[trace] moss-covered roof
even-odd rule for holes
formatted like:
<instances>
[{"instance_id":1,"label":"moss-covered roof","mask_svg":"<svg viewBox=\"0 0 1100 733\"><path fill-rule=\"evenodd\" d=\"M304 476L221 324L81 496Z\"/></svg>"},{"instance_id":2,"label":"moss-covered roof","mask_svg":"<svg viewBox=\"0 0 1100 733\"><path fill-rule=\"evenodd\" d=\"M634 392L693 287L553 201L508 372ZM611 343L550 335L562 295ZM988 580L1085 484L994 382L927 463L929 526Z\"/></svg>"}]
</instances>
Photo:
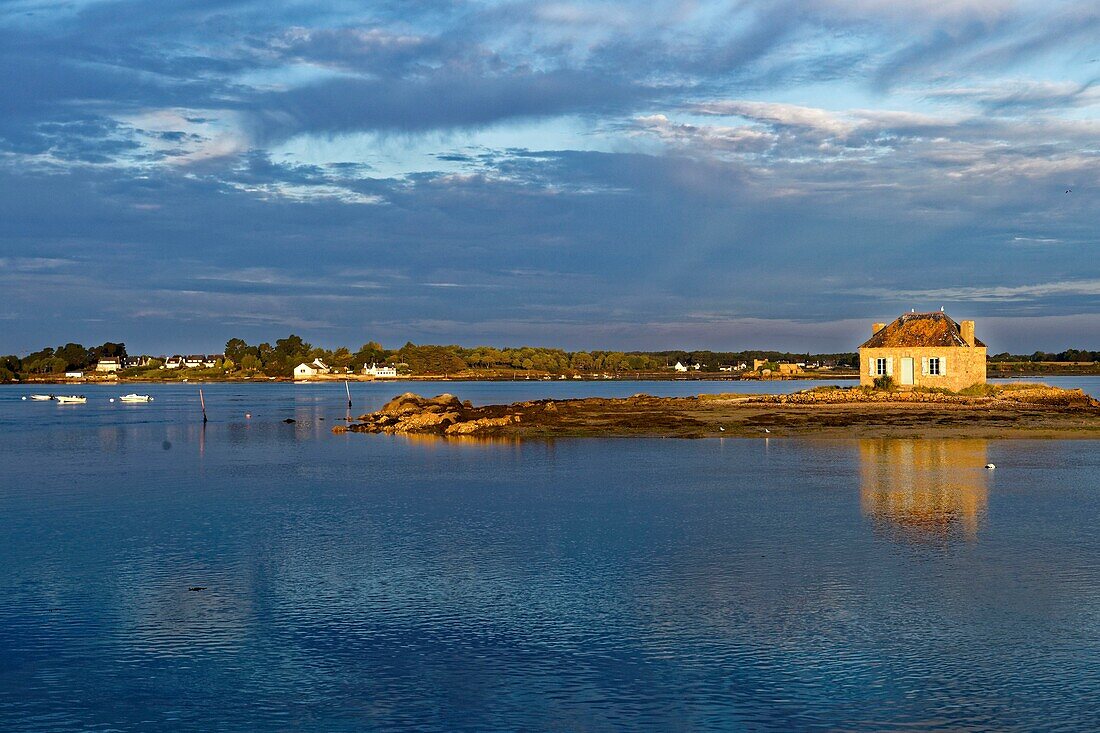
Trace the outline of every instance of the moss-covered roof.
<instances>
[{"instance_id":1,"label":"moss-covered roof","mask_svg":"<svg viewBox=\"0 0 1100 733\"><path fill-rule=\"evenodd\" d=\"M877 332L858 348L929 347L969 347L960 334L960 325L942 312L930 313L906 313ZM984 343L975 338L975 347L985 347Z\"/></svg>"}]
</instances>

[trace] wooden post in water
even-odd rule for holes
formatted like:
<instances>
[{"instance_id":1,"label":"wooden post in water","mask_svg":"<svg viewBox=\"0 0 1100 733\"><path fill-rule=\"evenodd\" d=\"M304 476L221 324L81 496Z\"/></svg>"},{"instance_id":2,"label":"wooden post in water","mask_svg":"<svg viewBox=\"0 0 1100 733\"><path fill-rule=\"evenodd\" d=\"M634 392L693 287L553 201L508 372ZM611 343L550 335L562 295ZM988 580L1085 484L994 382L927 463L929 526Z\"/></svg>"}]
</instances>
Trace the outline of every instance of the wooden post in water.
<instances>
[{"instance_id":1,"label":"wooden post in water","mask_svg":"<svg viewBox=\"0 0 1100 733\"><path fill-rule=\"evenodd\" d=\"M352 406L352 401L350 393L350 388L348 384L348 380L345 380L345 386L347 393L348 401L347 403L349 410Z\"/></svg>"},{"instance_id":2,"label":"wooden post in water","mask_svg":"<svg viewBox=\"0 0 1100 733\"><path fill-rule=\"evenodd\" d=\"M203 424L205 425L207 422L207 417L205 407L205 403L202 389L201 386L199 390L200 398L200 403L202 411L203 417Z\"/></svg>"}]
</instances>

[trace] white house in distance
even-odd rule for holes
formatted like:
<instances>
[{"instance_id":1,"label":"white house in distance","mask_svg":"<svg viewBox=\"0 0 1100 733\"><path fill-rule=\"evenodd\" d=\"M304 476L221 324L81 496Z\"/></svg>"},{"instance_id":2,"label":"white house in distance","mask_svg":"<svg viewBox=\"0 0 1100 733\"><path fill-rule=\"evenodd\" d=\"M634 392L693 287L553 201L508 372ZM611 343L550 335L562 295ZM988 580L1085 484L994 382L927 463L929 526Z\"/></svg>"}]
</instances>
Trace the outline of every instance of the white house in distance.
<instances>
[{"instance_id":1,"label":"white house in distance","mask_svg":"<svg viewBox=\"0 0 1100 733\"><path fill-rule=\"evenodd\" d=\"M384 365L378 365L371 363L368 367L365 363L362 372L363 374L377 378L393 378L397 377L396 367Z\"/></svg>"},{"instance_id":2,"label":"white house in distance","mask_svg":"<svg viewBox=\"0 0 1100 733\"><path fill-rule=\"evenodd\" d=\"M99 360L95 367L95 372L106 372L108 373L117 371L122 368L121 359L116 357L107 357Z\"/></svg>"},{"instance_id":3,"label":"white house in distance","mask_svg":"<svg viewBox=\"0 0 1100 733\"><path fill-rule=\"evenodd\" d=\"M295 379L306 378L323 374L329 374L331 370L319 357L310 363L301 363L295 367L293 373Z\"/></svg>"},{"instance_id":4,"label":"white house in distance","mask_svg":"<svg viewBox=\"0 0 1100 733\"><path fill-rule=\"evenodd\" d=\"M682 362L677 361L673 368L676 372L686 372L690 369L697 371L701 369L701 364L698 363L690 365L686 365L681 363Z\"/></svg>"}]
</instances>

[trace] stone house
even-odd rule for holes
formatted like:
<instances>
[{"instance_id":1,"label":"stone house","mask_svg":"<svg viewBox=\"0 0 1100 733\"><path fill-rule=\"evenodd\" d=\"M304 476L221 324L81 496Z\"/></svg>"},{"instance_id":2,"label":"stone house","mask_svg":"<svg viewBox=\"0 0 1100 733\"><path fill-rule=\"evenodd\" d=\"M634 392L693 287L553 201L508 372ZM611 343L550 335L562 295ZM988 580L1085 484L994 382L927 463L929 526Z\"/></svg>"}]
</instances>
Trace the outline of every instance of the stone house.
<instances>
[{"instance_id":1,"label":"stone house","mask_svg":"<svg viewBox=\"0 0 1100 733\"><path fill-rule=\"evenodd\" d=\"M944 388L955 391L986 382L986 345L976 338L974 321L956 322L941 311L929 313L907 313L889 324L873 323L872 336L859 347L861 385L871 386L877 378L888 376L902 389L915 387Z\"/></svg>"}]
</instances>

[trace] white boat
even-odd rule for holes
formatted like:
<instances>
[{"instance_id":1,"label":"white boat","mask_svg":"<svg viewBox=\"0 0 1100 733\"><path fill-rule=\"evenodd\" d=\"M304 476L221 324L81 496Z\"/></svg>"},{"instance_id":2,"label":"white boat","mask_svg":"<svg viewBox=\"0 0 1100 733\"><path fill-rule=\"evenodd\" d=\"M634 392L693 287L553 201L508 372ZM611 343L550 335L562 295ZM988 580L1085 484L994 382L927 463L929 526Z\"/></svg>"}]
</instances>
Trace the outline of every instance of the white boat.
<instances>
[{"instance_id":1,"label":"white boat","mask_svg":"<svg viewBox=\"0 0 1100 733\"><path fill-rule=\"evenodd\" d=\"M149 402L154 399L148 395L142 395L134 393L130 394L124 395L119 398L120 402L139 403Z\"/></svg>"},{"instance_id":2,"label":"white boat","mask_svg":"<svg viewBox=\"0 0 1100 733\"><path fill-rule=\"evenodd\" d=\"M59 395L54 398L61 404L82 404L87 402L87 398L82 395L68 395L70 396Z\"/></svg>"},{"instance_id":3,"label":"white boat","mask_svg":"<svg viewBox=\"0 0 1100 733\"><path fill-rule=\"evenodd\" d=\"M43 394L32 394L29 399L36 401L47 401L55 399L52 395Z\"/></svg>"}]
</instances>

